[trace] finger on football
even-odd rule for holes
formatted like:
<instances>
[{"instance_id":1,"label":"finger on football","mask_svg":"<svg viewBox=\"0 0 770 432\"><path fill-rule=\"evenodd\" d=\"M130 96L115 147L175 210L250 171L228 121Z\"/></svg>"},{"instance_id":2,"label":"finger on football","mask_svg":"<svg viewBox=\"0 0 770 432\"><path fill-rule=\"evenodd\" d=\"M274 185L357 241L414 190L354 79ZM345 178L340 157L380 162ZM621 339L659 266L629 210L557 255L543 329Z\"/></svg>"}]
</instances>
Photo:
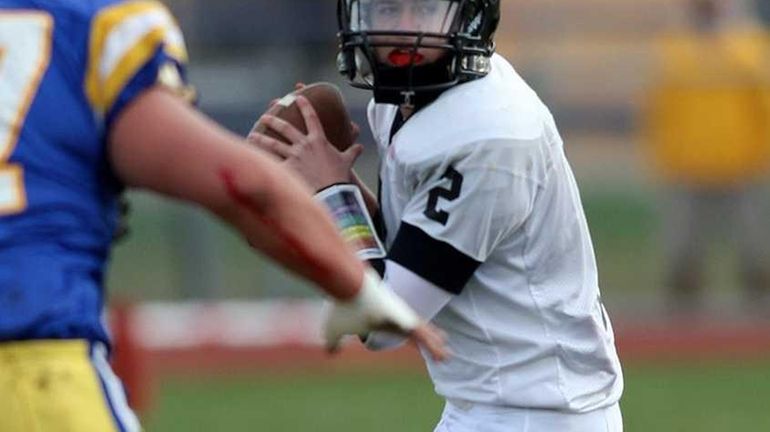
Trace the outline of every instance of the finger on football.
<instances>
[{"instance_id":1,"label":"finger on football","mask_svg":"<svg viewBox=\"0 0 770 432\"><path fill-rule=\"evenodd\" d=\"M308 99L303 96L299 96L296 101L297 104L303 116L309 135L325 136L324 130L317 113Z\"/></svg>"},{"instance_id":2,"label":"finger on football","mask_svg":"<svg viewBox=\"0 0 770 432\"><path fill-rule=\"evenodd\" d=\"M412 332L410 336L412 340L423 347L428 350L434 360L440 362L445 361L449 356L449 352L445 344L445 337L441 331L427 323L418 327Z\"/></svg>"},{"instance_id":3,"label":"finger on football","mask_svg":"<svg viewBox=\"0 0 770 432\"><path fill-rule=\"evenodd\" d=\"M305 139L305 135L290 123L275 116L269 115L263 115L260 121L271 129L280 134L290 142L296 144Z\"/></svg>"},{"instance_id":4,"label":"finger on football","mask_svg":"<svg viewBox=\"0 0 770 432\"><path fill-rule=\"evenodd\" d=\"M297 82L294 87L296 91L297 90L302 90L305 86L306 88L306 84L302 82Z\"/></svg>"},{"instance_id":5,"label":"finger on football","mask_svg":"<svg viewBox=\"0 0 770 432\"><path fill-rule=\"evenodd\" d=\"M274 106L278 103L280 99L279 98L275 98L270 101L268 105L268 109L273 107Z\"/></svg>"},{"instance_id":6,"label":"finger on football","mask_svg":"<svg viewBox=\"0 0 770 432\"><path fill-rule=\"evenodd\" d=\"M350 122L351 132L351 136L353 143L357 140L360 135L360 128L358 124L352 121Z\"/></svg>"},{"instance_id":7,"label":"finger on football","mask_svg":"<svg viewBox=\"0 0 770 432\"><path fill-rule=\"evenodd\" d=\"M292 150L290 145L274 138L265 135L258 132L253 132L248 135L247 140L252 143L265 152L275 155L282 159L288 159L292 154Z\"/></svg>"},{"instance_id":8,"label":"finger on football","mask_svg":"<svg viewBox=\"0 0 770 432\"><path fill-rule=\"evenodd\" d=\"M364 146L361 144L354 144L345 151L344 150L343 155L348 162L352 165L360 156L364 150Z\"/></svg>"}]
</instances>

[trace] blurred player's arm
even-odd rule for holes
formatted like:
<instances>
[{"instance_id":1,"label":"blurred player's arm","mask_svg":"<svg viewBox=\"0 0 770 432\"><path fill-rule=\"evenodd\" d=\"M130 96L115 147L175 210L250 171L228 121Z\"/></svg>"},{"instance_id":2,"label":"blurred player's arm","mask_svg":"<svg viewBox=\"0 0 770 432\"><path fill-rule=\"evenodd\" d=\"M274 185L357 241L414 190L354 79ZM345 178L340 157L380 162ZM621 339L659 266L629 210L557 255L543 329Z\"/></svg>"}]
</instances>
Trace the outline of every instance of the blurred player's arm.
<instances>
[{"instance_id":1,"label":"blurred player's arm","mask_svg":"<svg viewBox=\"0 0 770 432\"><path fill-rule=\"evenodd\" d=\"M312 202L300 182L279 170L276 165L200 114L182 99L192 94L186 80L187 51L182 33L168 9L160 1L137 1L115 2L95 11L91 23L83 89L96 118L104 122L109 133L108 140L111 161L118 175L127 185L142 187L200 204L225 219L241 231L249 242L292 270L320 285L336 298L349 299L355 295L363 278L364 267L357 263L334 233L333 225ZM293 233L305 229L301 237Z\"/></svg>"},{"instance_id":2,"label":"blurred player's arm","mask_svg":"<svg viewBox=\"0 0 770 432\"><path fill-rule=\"evenodd\" d=\"M178 97L159 87L148 90L124 110L111 129L110 144L111 160L120 178L129 186L140 187L199 204L226 220L241 232L251 245L263 251L292 270L326 288L334 298L346 299L354 296L363 277L364 267L353 259L328 216L308 198L310 191L292 175L264 155L244 144L242 140L226 131L190 107ZM301 230L302 236L294 234Z\"/></svg>"}]
</instances>

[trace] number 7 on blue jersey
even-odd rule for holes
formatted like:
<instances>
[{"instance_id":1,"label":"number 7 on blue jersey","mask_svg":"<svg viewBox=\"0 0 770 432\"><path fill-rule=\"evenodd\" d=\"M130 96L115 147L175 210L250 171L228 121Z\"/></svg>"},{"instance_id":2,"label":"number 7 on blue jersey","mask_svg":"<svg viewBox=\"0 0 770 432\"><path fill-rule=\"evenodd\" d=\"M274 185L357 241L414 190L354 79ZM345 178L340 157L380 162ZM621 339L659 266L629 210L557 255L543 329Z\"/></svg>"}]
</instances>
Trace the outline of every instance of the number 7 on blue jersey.
<instances>
[{"instance_id":1,"label":"number 7 on blue jersey","mask_svg":"<svg viewBox=\"0 0 770 432\"><path fill-rule=\"evenodd\" d=\"M27 203L23 179L23 167L8 162L17 144L24 121L49 63L51 54L51 34L53 25L52 18L45 13L23 11L0 13L0 216L19 213L25 210Z\"/></svg>"}]
</instances>

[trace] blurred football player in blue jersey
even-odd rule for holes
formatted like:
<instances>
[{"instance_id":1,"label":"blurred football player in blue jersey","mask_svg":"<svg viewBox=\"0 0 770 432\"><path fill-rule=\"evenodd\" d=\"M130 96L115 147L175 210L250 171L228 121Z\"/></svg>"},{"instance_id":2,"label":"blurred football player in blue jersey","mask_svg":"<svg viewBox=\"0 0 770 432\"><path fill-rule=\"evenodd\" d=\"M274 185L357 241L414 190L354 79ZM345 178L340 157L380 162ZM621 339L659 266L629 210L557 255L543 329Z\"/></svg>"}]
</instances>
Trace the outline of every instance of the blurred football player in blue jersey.
<instances>
[{"instance_id":1,"label":"blurred football player in blue jersey","mask_svg":"<svg viewBox=\"0 0 770 432\"><path fill-rule=\"evenodd\" d=\"M325 329L332 345L341 333L363 332L387 321L440 353L440 339L366 269L340 239L330 218L314 203L305 186L268 157L197 113L184 99L190 94L185 81L186 51L181 33L169 12L156 1L114 1L0 0L0 431L132 431L140 428L125 400L122 387L108 365L109 337L102 320L105 299L104 274L119 213L118 198L125 187L141 187L203 206L237 228L251 245L308 279L339 300ZM292 233L302 227L302 236Z\"/></svg>"}]
</instances>

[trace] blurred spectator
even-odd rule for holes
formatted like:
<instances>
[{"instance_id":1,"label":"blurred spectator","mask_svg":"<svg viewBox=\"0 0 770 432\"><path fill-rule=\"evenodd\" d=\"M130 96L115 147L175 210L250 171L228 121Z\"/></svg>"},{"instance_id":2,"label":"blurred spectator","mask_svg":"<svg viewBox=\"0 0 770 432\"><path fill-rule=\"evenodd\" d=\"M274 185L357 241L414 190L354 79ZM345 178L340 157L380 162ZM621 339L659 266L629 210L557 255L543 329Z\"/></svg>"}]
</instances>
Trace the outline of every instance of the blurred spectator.
<instances>
[{"instance_id":1,"label":"blurred spectator","mask_svg":"<svg viewBox=\"0 0 770 432\"><path fill-rule=\"evenodd\" d=\"M767 35L759 29L733 23L727 18L731 2L717 0L689 0L690 31L664 37L660 46L660 70L650 91L646 123L649 146L657 172L665 183L669 199L664 214L666 258L669 266L666 277L673 307L679 312L695 311L700 305L702 287L704 283L704 256L712 233L723 231L738 248L740 280L748 304L761 308L769 304L770 280L766 244L763 240L768 221L761 216L761 184L770 164L770 46Z\"/></svg>"}]
</instances>

